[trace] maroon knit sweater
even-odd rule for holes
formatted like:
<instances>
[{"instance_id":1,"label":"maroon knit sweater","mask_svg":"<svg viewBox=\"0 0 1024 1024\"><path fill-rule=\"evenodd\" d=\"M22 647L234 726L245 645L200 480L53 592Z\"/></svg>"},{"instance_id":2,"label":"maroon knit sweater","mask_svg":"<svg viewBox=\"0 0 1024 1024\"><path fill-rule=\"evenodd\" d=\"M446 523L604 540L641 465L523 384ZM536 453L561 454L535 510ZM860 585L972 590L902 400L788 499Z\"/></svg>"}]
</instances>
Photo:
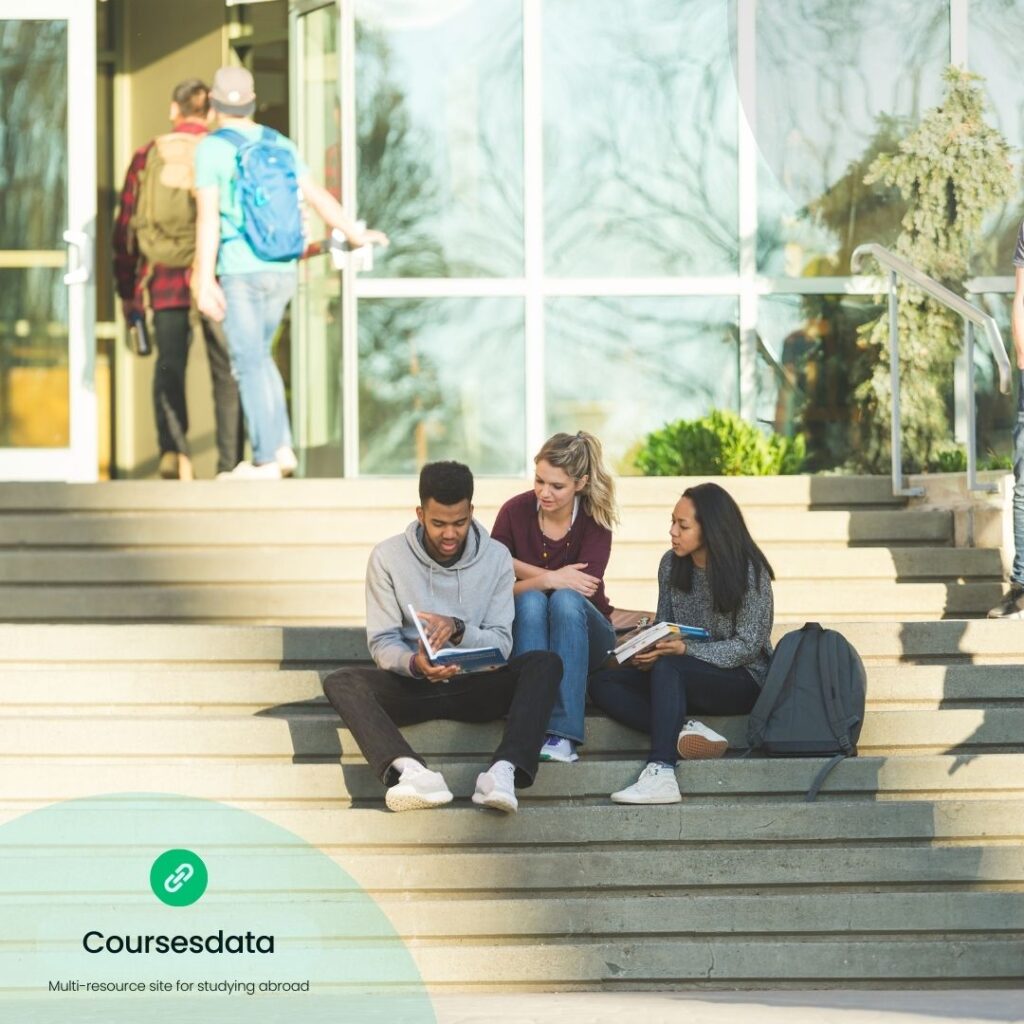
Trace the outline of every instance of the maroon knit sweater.
<instances>
[{"instance_id":1,"label":"maroon knit sweater","mask_svg":"<svg viewBox=\"0 0 1024 1024\"><path fill-rule=\"evenodd\" d=\"M587 563L584 572L602 580L590 602L608 618L613 608L605 593L603 578L610 554L612 535L610 530L601 526L581 507L567 535L559 541L548 541L542 533L538 521L536 496L532 490L508 499L499 511L491 531L492 539L499 541L508 548L513 558L535 566L554 569L577 563Z\"/></svg>"}]
</instances>

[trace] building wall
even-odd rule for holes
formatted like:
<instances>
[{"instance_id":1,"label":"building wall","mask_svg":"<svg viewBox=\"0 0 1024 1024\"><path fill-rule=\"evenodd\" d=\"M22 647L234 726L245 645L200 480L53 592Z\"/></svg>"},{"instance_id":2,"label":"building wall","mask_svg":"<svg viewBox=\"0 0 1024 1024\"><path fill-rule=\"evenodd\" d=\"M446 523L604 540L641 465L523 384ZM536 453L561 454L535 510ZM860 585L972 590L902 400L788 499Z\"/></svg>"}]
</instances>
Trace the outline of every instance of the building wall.
<instances>
[{"instance_id":1,"label":"building wall","mask_svg":"<svg viewBox=\"0 0 1024 1024\"><path fill-rule=\"evenodd\" d=\"M133 0L123 5L119 51L120 64L116 94L115 178L119 186L135 148L169 127L168 114L171 93L177 82L194 75L208 80L225 59L224 6L210 0L177 0L172 5L163 0ZM151 397L154 357L140 359L131 355L121 343L115 346L117 474L121 476L153 476L159 456ZM191 349L188 368L187 395L190 420L189 435L198 476L212 477L216 460L210 380L204 347L201 341Z\"/></svg>"}]
</instances>

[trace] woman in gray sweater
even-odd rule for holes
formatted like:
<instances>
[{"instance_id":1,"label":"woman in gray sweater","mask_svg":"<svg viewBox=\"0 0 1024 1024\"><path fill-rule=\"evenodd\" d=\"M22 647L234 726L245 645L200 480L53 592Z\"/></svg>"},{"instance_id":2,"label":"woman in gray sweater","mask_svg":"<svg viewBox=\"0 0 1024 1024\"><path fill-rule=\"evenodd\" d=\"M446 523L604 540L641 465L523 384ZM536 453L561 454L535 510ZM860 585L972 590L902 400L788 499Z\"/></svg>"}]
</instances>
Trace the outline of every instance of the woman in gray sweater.
<instances>
[{"instance_id":1,"label":"woman in gray sweater","mask_svg":"<svg viewBox=\"0 0 1024 1024\"><path fill-rule=\"evenodd\" d=\"M637 655L622 668L600 671L589 680L591 700L617 721L651 734L651 753L637 783L610 796L617 803L674 803L682 800L674 771L678 758L720 757L729 745L724 737L689 717L691 712L715 715L744 715L750 712L763 684L772 651L770 637L773 621L772 568L748 531L741 512L732 497L716 483L706 483L687 489L674 507L670 526L671 550L660 560L657 620L704 628L711 635L708 640L665 639Z\"/></svg>"}]
</instances>

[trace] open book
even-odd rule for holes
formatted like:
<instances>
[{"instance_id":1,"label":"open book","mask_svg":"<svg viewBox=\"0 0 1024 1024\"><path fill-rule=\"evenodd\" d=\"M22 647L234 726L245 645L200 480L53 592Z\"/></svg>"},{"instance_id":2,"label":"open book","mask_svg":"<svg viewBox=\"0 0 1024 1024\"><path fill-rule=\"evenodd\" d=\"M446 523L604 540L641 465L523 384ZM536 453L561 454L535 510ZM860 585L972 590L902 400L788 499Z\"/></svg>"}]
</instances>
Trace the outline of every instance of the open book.
<instances>
[{"instance_id":1,"label":"open book","mask_svg":"<svg viewBox=\"0 0 1024 1024\"><path fill-rule=\"evenodd\" d=\"M641 628L629 635L611 652L619 664L623 664L638 653L667 638L678 638L686 640L707 640L711 637L706 629L668 622L658 622L653 625Z\"/></svg>"},{"instance_id":2,"label":"open book","mask_svg":"<svg viewBox=\"0 0 1024 1024\"><path fill-rule=\"evenodd\" d=\"M421 620L413 605L409 604L408 609L431 664L439 666L457 665L462 673L488 671L507 665L507 660L496 647L475 648L449 647L436 651L432 648Z\"/></svg>"}]
</instances>

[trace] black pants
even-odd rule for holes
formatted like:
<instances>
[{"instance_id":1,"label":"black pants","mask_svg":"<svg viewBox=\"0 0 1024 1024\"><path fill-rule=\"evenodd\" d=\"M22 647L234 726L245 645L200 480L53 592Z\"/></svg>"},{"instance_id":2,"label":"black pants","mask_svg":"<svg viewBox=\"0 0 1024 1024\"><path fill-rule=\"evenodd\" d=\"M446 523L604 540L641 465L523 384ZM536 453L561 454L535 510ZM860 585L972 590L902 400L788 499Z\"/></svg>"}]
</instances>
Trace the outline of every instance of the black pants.
<instances>
[{"instance_id":1,"label":"black pants","mask_svg":"<svg viewBox=\"0 0 1024 1024\"><path fill-rule=\"evenodd\" d=\"M639 731L650 733L652 739L649 760L675 764L678 759L676 745L679 731L692 713L716 715L744 715L751 711L761 691L746 668L721 668L688 655L659 657L650 672L629 668L604 670L590 677L589 691L592 701L613 718Z\"/></svg>"},{"instance_id":2,"label":"black pants","mask_svg":"<svg viewBox=\"0 0 1024 1024\"><path fill-rule=\"evenodd\" d=\"M502 739L492 760L507 760L516 767L516 786L527 787L533 783L546 727L556 697L562 673L561 659L551 652L533 651L512 659L506 667L494 671L456 676L447 683L432 683L369 667L344 668L331 673L323 682L324 693L347 725L366 760L385 784L392 785L397 776L390 764L398 757L411 757L425 764L424 759L413 750L397 727L441 719L469 722L488 722L507 715Z\"/></svg>"},{"instance_id":3,"label":"black pants","mask_svg":"<svg viewBox=\"0 0 1024 1024\"><path fill-rule=\"evenodd\" d=\"M191 339L188 309L167 309L154 311L154 331L156 346L156 362L153 381L153 398L160 451L189 454L187 435L189 427L185 387L187 360ZM225 339L220 325L203 317L201 321L212 381L218 455L217 472L231 470L243 458L244 431L237 385L232 375Z\"/></svg>"}]
</instances>

